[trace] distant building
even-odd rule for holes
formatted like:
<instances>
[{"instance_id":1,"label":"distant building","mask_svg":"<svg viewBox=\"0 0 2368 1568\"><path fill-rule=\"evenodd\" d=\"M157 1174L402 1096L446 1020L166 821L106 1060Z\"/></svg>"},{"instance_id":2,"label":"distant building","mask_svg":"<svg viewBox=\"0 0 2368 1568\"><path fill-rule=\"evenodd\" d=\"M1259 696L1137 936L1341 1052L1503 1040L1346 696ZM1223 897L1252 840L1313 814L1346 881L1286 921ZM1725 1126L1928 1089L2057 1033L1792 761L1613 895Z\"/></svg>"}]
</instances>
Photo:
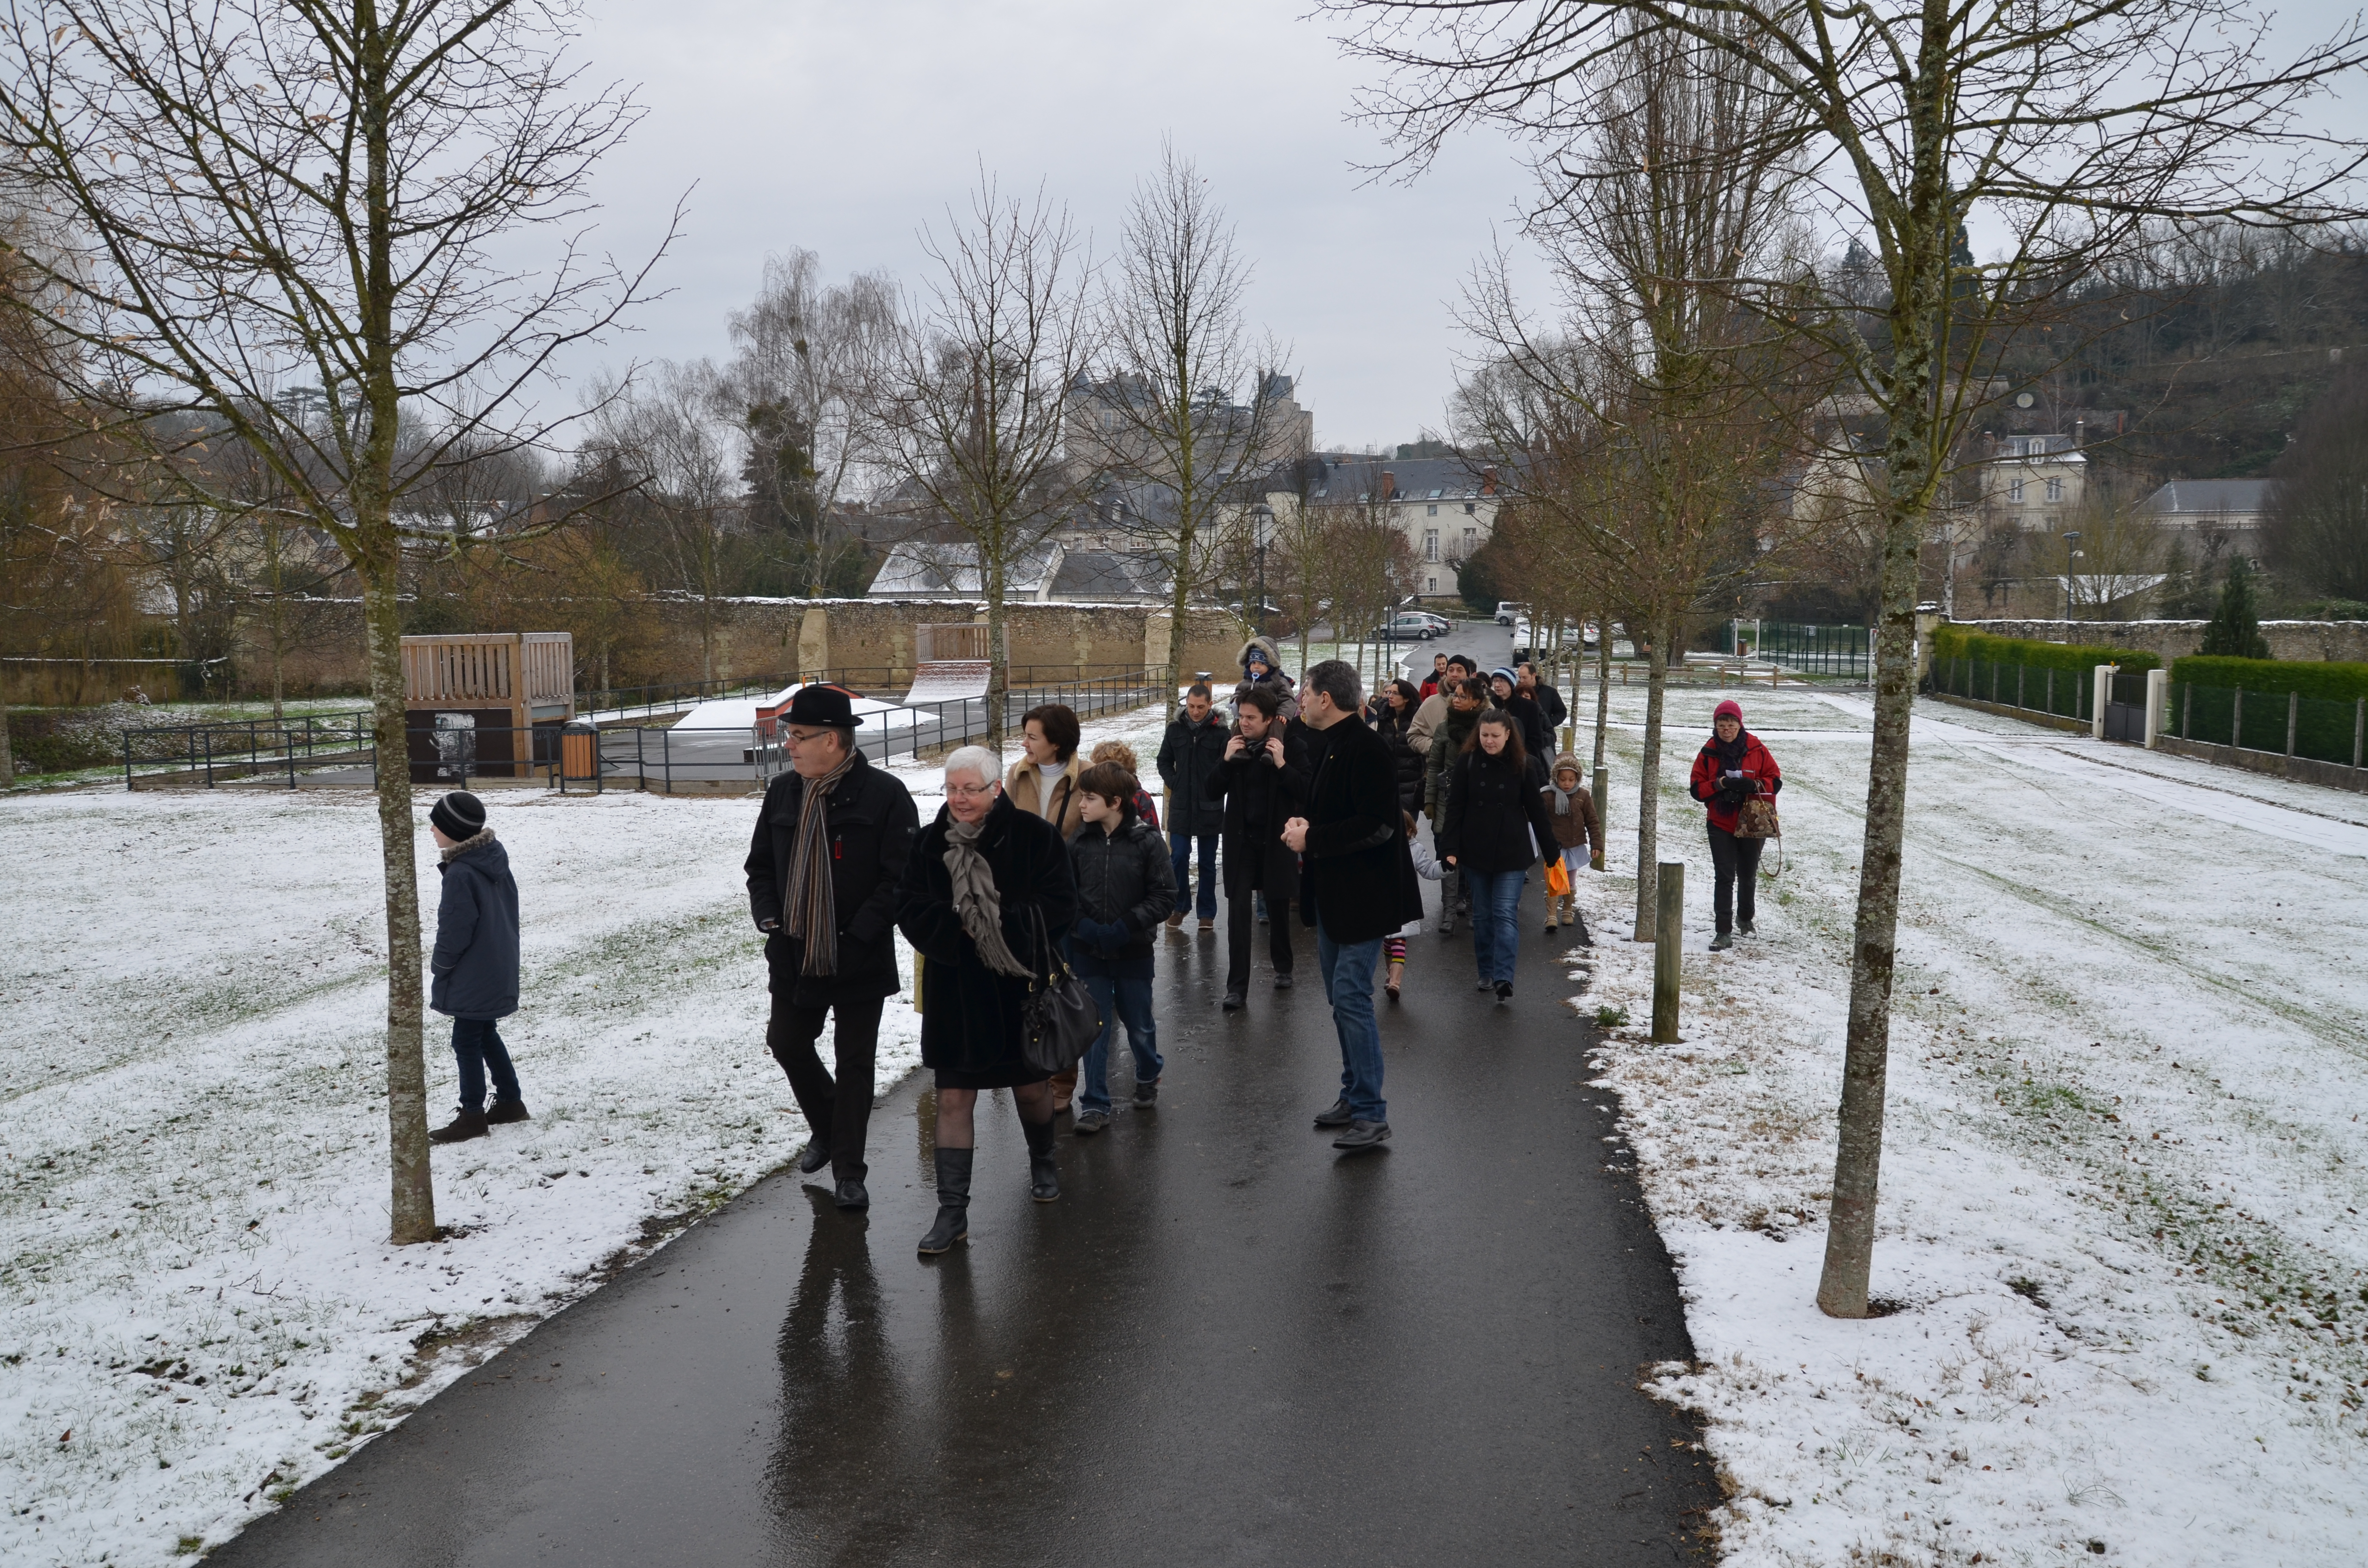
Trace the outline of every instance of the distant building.
<instances>
[{"instance_id":1,"label":"distant building","mask_svg":"<svg viewBox=\"0 0 2368 1568\"><path fill-rule=\"evenodd\" d=\"M1457 569L1489 540L1506 494L1497 468L1460 458L1398 460L1361 456L1310 460L1306 502L1311 507L1372 508L1404 535L1417 563L1417 599L1448 601L1459 598ZM1270 506L1298 505L1296 493L1267 497Z\"/></svg>"},{"instance_id":2,"label":"distant building","mask_svg":"<svg viewBox=\"0 0 2368 1568\"><path fill-rule=\"evenodd\" d=\"M1066 400L1067 449L1071 462L1085 473L1114 472L1155 479L1164 477L1165 455L1161 444L1139 428L1144 411L1151 405L1151 392L1141 378L1121 374L1098 381L1082 375L1072 385ZM1274 372L1263 379L1256 405L1234 402L1231 390L1212 389L1200 396L1196 415L1202 431L1236 471L1254 472L1291 459L1313 447L1313 413L1296 402L1294 379ZM1259 426L1254 449L1247 449L1254 423Z\"/></svg>"},{"instance_id":3,"label":"distant building","mask_svg":"<svg viewBox=\"0 0 2368 1568\"><path fill-rule=\"evenodd\" d=\"M1156 556L1140 552L1120 552L1074 549L1061 540L1047 540L1027 550L1007 571L1006 597L1009 603L1160 603L1168 597L1170 574ZM930 598L973 600L984 597L984 577L975 546L969 543L908 540L892 547L868 591L868 597L885 599Z\"/></svg>"},{"instance_id":4,"label":"distant building","mask_svg":"<svg viewBox=\"0 0 2368 1568\"><path fill-rule=\"evenodd\" d=\"M2191 562L2208 562L2234 554L2258 560L2274 482L2256 479L2176 480L2163 485L2139 506L2139 513L2163 531L2167 542L2179 542Z\"/></svg>"},{"instance_id":5,"label":"distant building","mask_svg":"<svg viewBox=\"0 0 2368 1568\"><path fill-rule=\"evenodd\" d=\"M1982 466L1980 510L1988 529L2008 528L2021 532L2058 532L2068 524L2084 501L2088 482L2088 461L2076 434L2009 435L1986 437L1991 449Z\"/></svg>"}]
</instances>

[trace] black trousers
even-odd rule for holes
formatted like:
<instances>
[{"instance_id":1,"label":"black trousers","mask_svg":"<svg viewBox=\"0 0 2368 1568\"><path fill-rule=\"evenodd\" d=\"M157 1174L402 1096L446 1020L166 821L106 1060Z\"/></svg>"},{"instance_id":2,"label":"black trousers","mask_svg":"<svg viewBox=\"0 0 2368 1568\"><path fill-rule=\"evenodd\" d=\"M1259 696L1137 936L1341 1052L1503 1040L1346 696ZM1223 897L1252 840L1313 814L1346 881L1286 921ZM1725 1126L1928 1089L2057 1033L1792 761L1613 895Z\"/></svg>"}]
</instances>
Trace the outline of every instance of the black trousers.
<instances>
[{"instance_id":1,"label":"black trousers","mask_svg":"<svg viewBox=\"0 0 2368 1568\"><path fill-rule=\"evenodd\" d=\"M1258 894L1264 891L1269 919L1270 961L1277 975L1291 973L1294 963L1291 933L1292 897L1281 890L1243 888L1227 892L1227 962L1226 990L1230 993L1247 991L1251 947L1258 924L1255 905Z\"/></svg>"},{"instance_id":2,"label":"black trousers","mask_svg":"<svg viewBox=\"0 0 2368 1568\"><path fill-rule=\"evenodd\" d=\"M815 1139L832 1152L832 1173L837 1179L865 1179L868 1170L863 1153L874 1096L877 1035L885 998L877 996L843 1001L827 1006L798 1007L777 994L774 998L767 1035L768 1048L785 1071L795 1098ZM827 1016L835 1014L835 1074L825 1070L816 1049Z\"/></svg>"},{"instance_id":3,"label":"black trousers","mask_svg":"<svg viewBox=\"0 0 2368 1568\"><path fill-rule=\"evenodd\" d=\"M1714 868L1714 914L1717 933L1729 934L1733 927L1738 894L1740 918L1747 923L1756 921L1756 877L1765 841L1759 838L1740 838L1712 824L1707 828Z\"/></svg>"}]
</instances>

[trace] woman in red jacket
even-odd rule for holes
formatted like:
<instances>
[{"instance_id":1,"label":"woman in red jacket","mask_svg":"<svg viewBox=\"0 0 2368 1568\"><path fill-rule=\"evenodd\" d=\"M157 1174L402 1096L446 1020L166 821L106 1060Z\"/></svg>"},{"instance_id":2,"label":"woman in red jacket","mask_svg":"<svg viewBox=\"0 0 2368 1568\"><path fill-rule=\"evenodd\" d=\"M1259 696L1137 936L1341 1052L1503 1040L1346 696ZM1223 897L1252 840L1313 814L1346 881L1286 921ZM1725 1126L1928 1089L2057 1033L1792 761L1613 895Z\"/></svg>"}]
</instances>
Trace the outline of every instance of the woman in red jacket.
<instances>
[{"instance_id":1,"label":"woman in red jacket","mask_svg":"<svg viewBox=\"0 0 2368 1568\"><path fill-rule=\"evenodd\" d=\"M1714 909L1716 926L1712 950L1731 948L1734 931L1755 935L1757 870L1765 839L1737 837L1738 814L1745 801L1756 796L1773 797L1781 788L1781 775L1774 759L1759 738L1744 730L1739 704L1728 699L1714 710L1713 736L1698 753L1691 770L1691 794L1708 807L1708 833L1715 870ZM1736 921L1739 881L1739 927Z\"/></svg>"}]
</instances>

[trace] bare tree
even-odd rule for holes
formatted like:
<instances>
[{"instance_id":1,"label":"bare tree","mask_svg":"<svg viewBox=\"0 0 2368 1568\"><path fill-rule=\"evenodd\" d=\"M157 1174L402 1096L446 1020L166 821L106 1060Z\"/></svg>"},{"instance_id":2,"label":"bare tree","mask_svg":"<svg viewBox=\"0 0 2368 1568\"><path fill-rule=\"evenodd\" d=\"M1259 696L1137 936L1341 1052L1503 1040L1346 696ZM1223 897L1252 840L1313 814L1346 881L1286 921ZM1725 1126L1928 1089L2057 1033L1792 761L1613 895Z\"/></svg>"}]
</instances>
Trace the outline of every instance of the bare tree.
<instances>
[{"instance_id":1,"label":"bare tree","mask_svg":"<svg viewBox=\"0 0 2368 1568\"><path fill-rule=\"evenodd\" d=\"M2292 589L2359 604L2368 601L2368 454L2360 437L2368 425L2368 373L2352 369L2314 405L2297 427L2292 446L2277 465L2265 542L2271 562Z\"/></svg>"},{"instance_id":2,"label":"bare tree","mask_svg":"<svg viewBox=\"0 0 2368 1568\"><path fill-rule=\"evenodd\" d=\"M1867 1316L1878 1182L1908 754L1918 558L1954 447L1989 387L1962 369L1983 362L1988 335L2024 317L2033 287L2082 278L2149 218L2184 225L2217 218L2264 229L2353 216L2362 143L2303 119L2299 108L2368 61L2368 34L2356 17L2288 62L2267 56L2269 31L2240 0L1986 0L1953 9L1919 0L1884 0L1843 9L1770 0L1483 0L1442 7L1419 0L1330 0L1330 9L1364 14L1360 49L1392 69L1366 108L1392 123L1417 165L1459 126L1491 119L1558 147L1581 138L1599 114L1593 87L1637 29L1681 36L1755 62L1769 91L1787 100L1827 168L1833 227L1869 241L1883 284L1858 331L1839 339L1858 388L1884 426L1883 558L1873 736L1835 1182L1818 1305L1838 1317ZM1975 211L2004 240L1995 260L1976 264L1962 238Z\"/></svg>"},{"instance_id":3,"label":"bare tree","mask_svg":"<svg viewBox=\"0 0 2368 1568\"><path fill-rule=\"evenodd\" d=\"M648 369L635 388L605 381L598 386L594 444L632 477L641 506L657 525L652 536L667 586L697 606L703 681L718 680L717 637L721 601L731 592L735 541L746 537L746 497L740 473L746 435L735 420L723 379L710 362L702 360L685 364L661 361Z\"/></svg>"},{"instance_id":4,"label":"bare tree","mask_svg":"<svg viewBox=\"0 0 2368 1568\"><path fill-rule=\"evenodd\" d=\"M723 382L749 443L746 471L758 529L777 529L790 544L791 564L803 578L809 598L826 595L844 556L862 547L843 538L835 520L842 496L865 487L869 461L878 453L876 382L893 359L896 330L895 284L885 273L860 273L839 285L823 285L820 259L814 252L799 249L768 257L757 299L747 310L733 312L730 327L737 348Z\"/></svg>"},{"instance_id":5,"label":"bare tree","mask_svg":"<svg viewBox=\"0 0 2368 1568\"><path fill-rule=\"evenodd\" d=\"M1569 307L1556 328L1532 327L1514 301L1501 263L1484 269L1466 314L1497 387L1464 400L1497 422L1492 445L1536 447L1549 458L1539 499L1564 506L1577 569L1615 606L1647 660L1647 698L1639 790L1635 939L1651 937L1657 903L1657 825L1668 669L1683 649L1691 617L1752 569L1773 543L1768 483L1794 451L1783 398L1799 394L1773 347L1787 335L1770 325L1766 278L1782 271L1793 220L1790 200L1799 181L1789 104L1766 91L1750 62L1679 35L1633 28L1603 80L1588 135L1544 168L1549 197L1531 227L1548 244Z\"/></svg>"},{"instance_id":6,"label":"bare tree","mask_svg":"<svg viewBox=\"0 0 2368 1568\"><path fill-rule=\"evenodd\" d=\"M1073 402L1072 453L1114 476L1160 487L1172 494L1172 507L1136 508L1122 518L1136 545L1167 568L1172 623L1167 673L1171 688L1184 684L1189 606L1220 578L1229 558L1224 523L1241 513L1230 503L1235 480L1269 456L1283 351L1270 341L1252 345L1241 310L1251 270L1236 251L1233 229L1190 161L1164 142L1159 172L1135 187L1099 323L1107 362L1091 391Z\"/></svg>"},{"instance_id":7,"label":"bare tree","mask_svg":"<svg viewBox=\"0 0 2368 1568\"><path fill-rule=\"evenodd\" d=\"M923 291L906 303L896 359L878 391L881 458L909 493L967 540L976 553L986 612L991 665L987 706L990 744L1001 744L1008 685L1005 626L1008 575L1022 556L1057 527L1078 493L1064 455L1064 397L1090 361L1089 263L1065 209L1003 195L984 173L965 221L948 212L949 234L924 233L924 246L937 269Z\"/></svg>"},{"instance_id":8,"label":"bare tree","mask_svg":"<svg viewBox=\"0 0 2368 1568\"><path fill-rule=\"evenodd\" d=\"M0 25L0 137L18 175L72 225L68 242L28 251L46 291L28 307L80 351L79 396L125 410L136 435L174 411L196 415L249 444L353 565L362 585L372 690L388 947L387 1082L393 1242L424 1242L436 1233L427 1129L419 923L399 638L400 501L461 441L538 444L545 436L519 398L557 350L600 330L636 295L641 279L580 250L586 176L637 114L620 94L586 91L560 51L577 12L566 0L25 0ZM314 429L286 418L270 399L271 389L305 373L324 390L327 417ZM511 270L521 230L557 225L568 231L542 271ZM437 434L404 451L404 425Z\"/></svg>"}]
</instances>

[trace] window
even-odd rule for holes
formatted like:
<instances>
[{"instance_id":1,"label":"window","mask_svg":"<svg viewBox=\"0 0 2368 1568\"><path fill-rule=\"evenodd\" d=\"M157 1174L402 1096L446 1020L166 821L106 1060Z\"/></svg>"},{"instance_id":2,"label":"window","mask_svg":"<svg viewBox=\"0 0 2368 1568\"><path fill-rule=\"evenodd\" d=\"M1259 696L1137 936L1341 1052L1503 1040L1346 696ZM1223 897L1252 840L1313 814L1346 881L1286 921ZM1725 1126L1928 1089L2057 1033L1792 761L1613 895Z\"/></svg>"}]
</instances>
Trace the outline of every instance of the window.
<instances>
[{"instance_id":1,"label":"window","mask_svg":"<svg viewBox=\"0 0 2368 1568\"><path fill-rule=\"evenodd\" d=\"M1475 515L1476 510L1475 503L1467 500L1463 506L1463 510L1466 516Z\"/></svg>"},{"instance_id":2,"label":"window","mask_svg":"<svg viewBox=\"0 0 2368 1568\"><path fill-rule=\"evenodd\" d=\"M1439 508L1437 505L1430 505L1427 506L1427 511L1426 515L1429 517L1436 517L1439 512Z\"/></svg>"},{"instance_id":3,"label":"window","mask_svg":"<svg viewBox=\"0 0 2368 1568\"><path fill-rule=\"evenodd\" d=\"M2024 502L2024 480L2019 476L2009 481L2009 501L2013 504L2020 505Z\"/></svg>"},{"instance_id":4,"label":"window","mask_svg":"<svg viewBox=\"0 0 2368 1568\"><path fill-rule=\"evenodd\" d=\"M1438 580L1436 576L1427 577L1427 592L1436 592L1438 585Z\"/></svg>"},{"instance_id":5,"label":"window","mask_svg":"<svg viewBox=\"0 0 2368 1568\"><path fill-rule=\"evenodd\" d=\"M1463 541L1464 551L1468 555L1477 549L1477 528L1467 527L1463 531Z\"/></svg>"},{"instance_id":6,"label":"window","mask_svg":"<svg viewBox=\"0 0 2368 1568\"><path fill-rule=\"evenodd\" d=\"M1434 488L1429 491L1428 500L1437 501L1442 494L1442 489Z\"/></svg>"},{"instance_id":7,"label":"window","mask_svg":"<svg viewBox=\"0 0 2368 1568\"><path fill-rule=\"evenodd\" d=\"M2051 503L2062 502L2064 483L2060 477L2049 477L2046 482L2046 500Z\"/></svg>"},{"instance_id":8,"label":"window","mask_svg":"<svg viewBox=\"0 0 2368 1568\"><path fill-rule=\"evenodd\" d=\"M1435 528L1425 529L1423 544L1424 561L1434 562L1440 559L1439 551L1439 530Z\"/></svg>"}]
</instances>

